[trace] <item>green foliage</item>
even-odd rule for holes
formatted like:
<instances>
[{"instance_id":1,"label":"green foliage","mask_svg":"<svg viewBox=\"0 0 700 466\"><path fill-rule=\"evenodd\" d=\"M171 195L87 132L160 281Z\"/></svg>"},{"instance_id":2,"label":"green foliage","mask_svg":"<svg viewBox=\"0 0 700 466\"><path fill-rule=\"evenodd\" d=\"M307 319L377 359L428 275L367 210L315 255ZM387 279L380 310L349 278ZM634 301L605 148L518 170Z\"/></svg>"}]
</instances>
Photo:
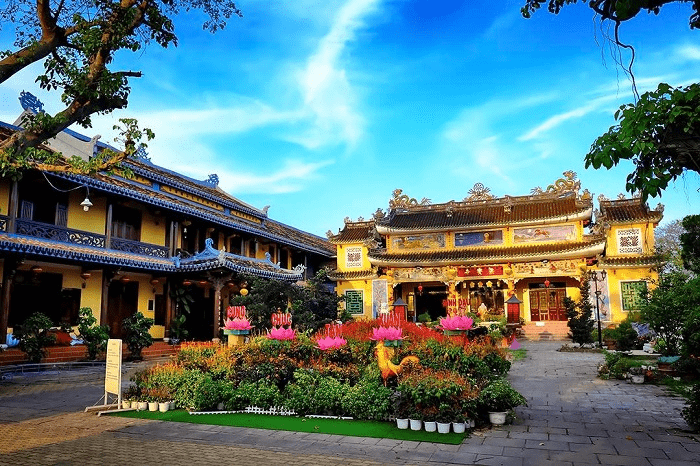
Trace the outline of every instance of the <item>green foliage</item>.
<instances>
[{"instance_id":1,"label":"green foliage","mask_svg":"<svg viewBox=\"0 0 700 466\"><path fill-rule=\"evenodd\" d=\"M88 358L92 360L96 359L98 355L106 350L107 345L109 338L109 327L106 325L97 325L97 320L94 316L91 308L87 307L82 307L79 312L78 325L79 334L87 348L88 352Z\"/></svg>"},{"instance_id":2,"label":"green foliage","mask_svg":"<svg viewBox=\"0 0 700 466\"><path fill-rule=\"evenodd\" d=\"M226 388L223 382L214 380L209 374L204 374L198 381L194 390L194 395L192 399L192 408L196 411L206 411L213 410L219 403L224 401L224 395L226 392Z\"/></svg>"},{"instance_id":3,"label":"green foliage","mask_svg":"<svg viewBox=\"0 0 700 466\"><path fill-rule=\"evenodd\" d=\"M688 215L681 222L685 232L680 235L681 251L681 259L685 268L700 276L700 215Z\"/></svg>"},{"instance_id":4,"label":"green foliage","mask_svg":"<svg viewBox=\"0 0 700 466\"><path fill-rule=\"evenodd\" d=\"M191 370L184 370L178 378L176 386L173 391L173 398L177 406L187 408L194 408L196 401L197 391L200 381L205 378L205 374L199 370L193 369Z\"/></svg>"},{"instance_id":5,"label":"green foliage","mask_svg":"<svg viewBox=\"0 0 700 466\"><path fill-rule=\"evenodd\" d=\"M360 382L355 385L348 388L342 396L342 410L349 415L356 419L379 420L386 420L391 413L392 407L392 397L393 391L382 384L378 378L363 378Z\"/></svg>"},{"instance_id":6,"label":"green foliage","mask_svg":"<svg viewBox=\"0 0 700 466\"><path fill-rule=\"evenodd\" d=\"M691 428L696 431L700 429L700 383L696 383L692 390L686 407L683 409L681 414Z\"/></svg>"},{"instance_id":7,"label":"green foliage","mask_svg":"<svg viewBox=\"0 0 700 466\"><path fill-rule=\"evenodd\" d=\"M114 0L42 2L38 3L28 0L9 0L0 5L0 28L15 36L14 49L0 53L0 84L34 63L43 62L44 72L35 79L44 90L59 92L65 108L56 114L39 113L18 132L0 144L0 174L17 178L28 167L75 171L83 173L108 169L137 150L141 137L151 138L153 134L148 130L139 130L132 119L121 120L125 127L119 136L125 141L125 151L121 153L106 151L86 162L77 157L67 160L54 153L38 148L45 141L75 123L89 128L91 115L108 112L127 107L130 90L129 79L142 76L138 71L116 69L116 63L137 62L137 55L128 56L129 52L141 54L144 47L154 43L164 48L177 43L173 19L182 11L201 10L206 16L204 27L212 32L224 27L228 18L241 13L231 0L209 0L153 2L127 2ZM121 60L113 60L117 54Z\"/></svg>"},{"instance_id":8,"label":"green foliage","mask_svg":"<svg viewBox=\"0 0 700 466\"><path fill-rule=\"evenodd\" d=\"M284 397L286 405L297 413L303 415L312 413L334 415L342 415L344 385L332 377L322 375L315 370L299 369L294 372L294 381L287 386L284 392Z\"/></svg>"},{"instance_id":9,"label":"green foliage","mask_svg":"<svg viewBox=\"0 0 700 466\"><path fill-rule=\"evenodd\" d=\"M189 332L185 327L186 317L183 313L177 317L173 318L170 325L170 333L172 338L178 339L183 339L188 336Z\"/></svg>"},{"instance_id":10,"label":"green foliage","mask_svg":"<svg viewBox=\"0 0 700 466\"><path fill-rule=\"evenodd\" d=\"M55 336L48 333L53 324L47 315L39 312L35 312L23 322L15 332L15 336L20 339L19 347L27 356L29 363L38 363L45 357L46 353L45 348L55 342Z\"/></svg>"},{"instance_id":11,"label":"green foliage","mask_svg":"<svg viewBox=\"0 0 700 466\"><path fill-rule=\"evenodd\" d=\"M627 351L637 349L637 343L638 335L632 326L632 322L629 317L622 322L611 332L612 336L615 341L617 350L622 351Z\"/></svg>"},{"instance_id":12,"label":"green foliage","mask_svg":"<svg viewBox=\"0 0 700 466\"><path fill-rule=\"evenodd\" d=\"M564 305L568 320L567 324L572 333L572 341L581 345L593 342L592 333L595 321L592 316L593 310L589 298L590 285L589 280L585 279L581 282L580 289L581 297L577 303L567 296L564 299Z\"/></svg>"},{"instance_id":13,"label":"green foliage","mask_svg":"<svg viewBox=\"0 0 700 466\"><path fill-rule=\"evenodd\" d=\"M426 313L419 314L417 317L418 322L424 323L428 323L431 322L431 318L429 313L425 312Z\"/></svg>"},{"instance_id":14,"label":"green foliage","mask_svg":"<svg viewBox=\"0 0 700 466\"><path fill-rule=\"evenodd\" d=\"M141 355L142 349L151 345L153 341L149 331L154 322L152 318L147 318L137 311L134 315L123 320L122 324L125 334L124 339L131 354L131 359L141 359Z\"/></svg>"},{"instance_id":15,"label":"green foliage","mask_svg":"<svg viewBox=\"0 0 700 466\"><path fill-rule=\"evenodd\" d=\"M699 172L700 168L694 158L699 146L697 140L700 135L700 114L696 110L700 105L700 84L692 84L686 87L672 88L667 84L661 82L656 91L644 93L636 103L623 105L615 114L618 124L610 128L607 133L597 138L586 157L586 168L591 166L596 169L603 167L610 169L622 160L633 160L636 169L627 177L626 190L630 192L640 191L643 199L659 196L669 183L688 170Z\"/></svg>"},{"instance_id":16,"label":"green foliage","mask_svg":"<svg viewBox=\"0 0 700 466\"><path fill-rule=\"evenodd\" d=\"M526 399L518 392L514 389L506 379L499 378L492 381L481 390L478 401L481 407L488 411L499 412L508 411L520 405L527 405Z\"/></svg>"}]
</instances>

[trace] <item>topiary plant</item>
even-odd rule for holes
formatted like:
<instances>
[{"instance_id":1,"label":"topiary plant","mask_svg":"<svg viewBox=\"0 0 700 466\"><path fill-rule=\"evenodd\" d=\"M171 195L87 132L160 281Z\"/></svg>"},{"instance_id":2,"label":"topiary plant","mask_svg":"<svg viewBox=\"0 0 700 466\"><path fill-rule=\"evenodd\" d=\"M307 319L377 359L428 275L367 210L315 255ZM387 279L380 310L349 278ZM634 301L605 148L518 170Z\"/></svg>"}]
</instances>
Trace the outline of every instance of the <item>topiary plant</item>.
<instances>
[{"instance_id":1,"label":"topiary plant","mask_svg":"<svg viewBox=\"0 0 700 466\"><path fill-rule=\"evenodd\" d=\"M23 324L19 327L19 331L15 331L15 335L20 341L19 346L20 350L26 353L28 361L32 363L39 363L46 353L45 347L55 342L56 336L48 333L53 324L47 315L39 312L36 312L25 320Z\"/></svg>"},{"instance_id":2,"label":"topiary plant","mask_svg":"<svg viewBox=\"0 0 700 466\"><path fill-rule=\"evenodd\" d=\"M92 360L96 359L98 355L106 350L107 344L109 337L109 327L105 325L97 325L97 320L94 316L91 308L87 307L82 307L79 312L78 327L79 334L87 348L88 354L88 359Z\"/></svg>"},{"instance_id":3,"label":"topiary plant","mask_svg":"<svg viewBox=\"0 0 700 466\"><path fill-rule=\"evenodd\" d=\"M142 349L151 345L153 341L152 337L149 332L150 327L154 324L154 320L150 318L146 318L142 313L137 312L130 317L124 319L122 324L125 335L124 339L131 354L131 359L142 359Z\"/></svg>"}]
</instances>

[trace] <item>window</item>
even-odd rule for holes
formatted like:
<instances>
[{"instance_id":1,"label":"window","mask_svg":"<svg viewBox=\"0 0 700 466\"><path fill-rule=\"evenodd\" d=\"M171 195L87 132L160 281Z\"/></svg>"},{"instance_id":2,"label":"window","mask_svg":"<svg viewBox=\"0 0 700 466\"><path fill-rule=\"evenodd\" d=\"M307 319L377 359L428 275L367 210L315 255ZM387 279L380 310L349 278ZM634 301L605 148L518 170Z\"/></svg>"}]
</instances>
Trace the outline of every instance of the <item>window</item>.
<instances>
[{"instance_id":1,"label":"window","mask_svg":"<svg viewBox=\"0 0 700 466\"><path fill-rule=\"evenodd\" d=\"M629 228L627 229L623 229L617 230L617 238L618 254L643 253L641 229L637 228Z\"/></svg>"},{"instance_id":2,"label":"window","mask_svg":"<svg viewBox=\"0 0 700 466\"><path fill-rule=\"evenodd\" d=\"M630 281L626 282L621 282L621 289L622 309L626 312L640 310L645 298L647 290L647 283L644 281Z\"/></svg>"},{"instance_id":3,"label":"window","mask_svg":"<svg viewBox=\"0 0 700 466\"><path fill-rule=\"evenodd\" d=\"M113 208L111 233L113 237L136 241L140 241L141 212L135 209L119 205L114 205Z\"/></svg>"},{"instance_id":4,"label":"window","mask_svg":"<svg viewBox=\"0 0 700 466\"><path fill-rule=\"evenodd\" d=\"M362 247L346 247L346 253L345 257L346 261L346 267L351 268L362 268Z\"/></svg>"},{"instance_id":5,"label":"window","mask_svg":"<svg viewBox=\"0 0 700 466\"><path fill-rule=\"evenodd\" d=\"M346 310L351 314L355 315L364 313L363 290L345 290L345 300Z\"/></svg>"}]
</instances>

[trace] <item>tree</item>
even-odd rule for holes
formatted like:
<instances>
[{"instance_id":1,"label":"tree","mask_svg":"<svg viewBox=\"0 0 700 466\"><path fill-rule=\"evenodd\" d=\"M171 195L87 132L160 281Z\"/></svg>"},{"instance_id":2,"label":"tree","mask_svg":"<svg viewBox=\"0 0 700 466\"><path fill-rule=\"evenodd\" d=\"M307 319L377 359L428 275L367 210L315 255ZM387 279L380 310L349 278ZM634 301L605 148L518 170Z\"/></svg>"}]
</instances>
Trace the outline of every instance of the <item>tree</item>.
<instances>
[{"instance_id":1,"label":"tree","mask_svg":"<svg viewBox=\"0 0 700 466\"><path fill-rule=\"evenodd\" d=\"M589 297L590 291L590 283L585 277L580 286L581 299L577 302L568 297L564 297L564 306L566 310L568 320L567 324L571 331L573 342L581 345L593 342L592 332L594 327L593 310Z\"/></svg>"},{"instance_id":2,"label":"tree","mask_svg":"<svg viewBox=\"0 0 700 466\"><path fill-rule=\"evenodd\" d=\"M680 237L685 231L681 220L678 219L671 222L659 226L654 230L656 253L663 258L664 266L664 271L683 271L683 265L681 255L681 248Z\"/></svg>"},{"instance_id":3,"label":"tree","mask_svg":"<svg viewBox=\"0 0 700 466\"><path fill-rule=\"evenodd\" d=\"M680 235L681 251L681 257L684 267L692 272L697 276L700 276L700 215L690 215L683 218L682 225L686 231Z\"/></svg>"},{"instance_id":4,"label":"tree","mask_svg":"<svg viewBox=\"0 0 700 466\"><path fill-rule=\"evenodd\" d=\"M22 122L22 129L0 140L0 175L18 177L26 168L37 168L42 170L87 173L110 168L137 151L141 138L153 136L151 132L138 130L134 120L129 120L121 134L126 149L121 153L106 152L88 163L76 158L67 160L42 146L44 142L75 123L89 128L91 115L102 114L127 107L130 90L129 78L141 77L141 71L112 69L115 54L125 52L136 53L153 42L165 48L178 43L173 20L180 11L201 10L208 16L202 27L212 32L224 27L229 16L242 14L231 0L20 0L6 0L0 7L0 27L13 28L15 37L14 50L0 51L0 83L4 82L29 65L43 60L44 73L36 78L43 90L60 91L65 108L54 115L40 112Z\"/></svg>"},{"instance_id":5,"label":"tree","mask_svg":"<svg viewBox=\"0 0 700 466\"><path fill-rule=\"evenodd\" d=\"M645 200L648 196L657 197L674 180L688 170L700 173L700 114L697 110L700 106L700 84L695 83L685 87L673 88L667 84L661 82L656 91L644 93L636 103L622 105L615 115L618 124L610 128L607 133L597 138L585 158L585 167L593 166L596 170L602 166L609 169L623 160L632 160L635 165L634 171L627 176L626 190L630 192L639 191Z\"/></svg>"},{"instance_id":6,"label":"tree","mask_svg":"<svg viewBox=\"0 0 700 466\"><path fill-rule=\"evenodd\" d=\"M700 173L700 119L697 109L700 104L700 84L695 84L685 87L674 88L662 82L655 91L645 93L633 103L621 106L614 116L618 124L611 127L607 133L596 139L585 159L585 167L610 169L622 160L631 160L635 165L634 171L627 177L626 190L630 192L640 191L643 199L659 196L669 183L689 170ZM689 18L690 29L700 28L700 0L591 0L580 4L585 4L599 16L601 21L611 21L614 25L614 43L631 51L632 56L628 66L624 67L632 79L635 96L638 96L631 67L634 60L634 47L620 42L619 29L621 24L634 18L643 11L658 14L663 6L673 3L691 4L693 11ZM520 13L527 19L545 3L550 13L558 14L564 6L580 2L577 0L527 0Z\"/></svg>"}]
</instances>

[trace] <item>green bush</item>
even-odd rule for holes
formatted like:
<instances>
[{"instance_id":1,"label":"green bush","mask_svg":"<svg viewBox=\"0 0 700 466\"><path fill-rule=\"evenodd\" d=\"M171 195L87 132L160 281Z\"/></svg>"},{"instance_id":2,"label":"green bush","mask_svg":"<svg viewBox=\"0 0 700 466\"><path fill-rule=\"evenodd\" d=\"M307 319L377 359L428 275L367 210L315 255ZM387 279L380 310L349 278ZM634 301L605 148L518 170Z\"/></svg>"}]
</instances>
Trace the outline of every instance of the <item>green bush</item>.
<instances>
[{"instance_id":1,"label":"green bush","mask_svg":"<svg viewBox=\"0 0 700 466\"><path fill-rule=\"evenodd\" d=\"M88 359L95 360L98 356L106 350L109 337L109 327L106 325L97 325L97 320L94 316L91 308L84 307L79 310L78 327L79 334L87 348L88 354Z\"/></svg>"},{"instance_id":2,"label":"green bush","mask_svg":"<svg viewBox=\"0 0 700 466\"><path fill-rule=\"evenodd\" d=\"M619 324L617 328L613 330L613 338L615 339L617 351L628 351L637 348L637 341L638 335L632 326L629 318Z\"/></svg>"},{"instance_id":3,"label":"green bush","mask_svg":"<svg viewBox=\"0 0 700 466\"><path fill-rule=\"evenodd\" d=\"M123 320L123 327L125 334L124 338L131 355L131 359L142 359L141 353L143 348L148 347L152 344L153 340L149 331L154 322L152 318L146 318L141 312L137 312L133 315Z\"/></svg>"},{"instance_id":4,"label":"green bush","mask_svg":"<svg viewBox=\"0 0 700 466\"><path fill-rule=\"evenodd\" d=\"M222 382L213 380L210 375L206 374L198 380L198 382L194 389L194 395L192 399L192 406L195 411L206 411L214 409L219 403L224 401L225 388Z\"/></svg>"},{"instance_id":5,"label":"green bush","mask_svg":"<svg viewBox=\"0 0 700 466\"><path fill-rule=\"evenodd\" d=\"M191 370L184 370L179 381L179 386L174 391L173 397L177 406L185 408L195 408L195 403L196 391L199 383L205 376L205 374L198 370L195 369Z\"/></svg>"},{"instance_id":6,"label":"green bush","mask_svg":"<svg viewBox=\"0 0 700 466\"><path fill-rule=\"evenodd\" d=\"M691 392L687 405L682 411L682 416L690 427L696 431L700 429L700 383L696 383Z\"/></svg>"},{"instance_id":7,"label":"green bush","mask_svg":"<svg viewBox=\"0 0 700 466\"><path fill-rule=\"evenodd\" d=\"M315 414L342 415L342 408L343 392L348 387L332 377L324 376L313 370L299 369L294 372L294 381L286 387L284 393L285 405L300 415Z\"/></svg>"},{"instance_id":8,"label":"green bush","mask_svg":"<svg viewBox=\"0 0 700 466\"><path fill-rule=\"evenodd\" d=\"M55 336L48 333L53 324L47 315L37 312L26 319L15 332L15 336L20 339L19 347L27 356L29 363L38 363L45 357L46 353L45 348L55 342Z\"/></svg>"},{"instance_id":9,"label":"green bush","mask_svg":"<svg viewBox=\"0 0 700 466\"><path fill-rule=\"evenodd\" d=\"M487 411L501 412L510 410L521 405L527 405L526 399L518 392L514 389L506 379L500 378L491 382L482 389L479 396L479 403L481 407Z\"/></svg>"},{"instance_id":10,"label":"green bush","mask_svg":"<svg viewBox=\"0 0 700 466\"><path fill-rule=\"evenodd\" d=\"M390 416L394 402L392 398L393 390L386 387L380 382L381 379L378 370L362 378L356 385L349 387L342 397L342 410L347 414L357 419L378 420L385 420Z\"/></svg>"}]
</instances>

